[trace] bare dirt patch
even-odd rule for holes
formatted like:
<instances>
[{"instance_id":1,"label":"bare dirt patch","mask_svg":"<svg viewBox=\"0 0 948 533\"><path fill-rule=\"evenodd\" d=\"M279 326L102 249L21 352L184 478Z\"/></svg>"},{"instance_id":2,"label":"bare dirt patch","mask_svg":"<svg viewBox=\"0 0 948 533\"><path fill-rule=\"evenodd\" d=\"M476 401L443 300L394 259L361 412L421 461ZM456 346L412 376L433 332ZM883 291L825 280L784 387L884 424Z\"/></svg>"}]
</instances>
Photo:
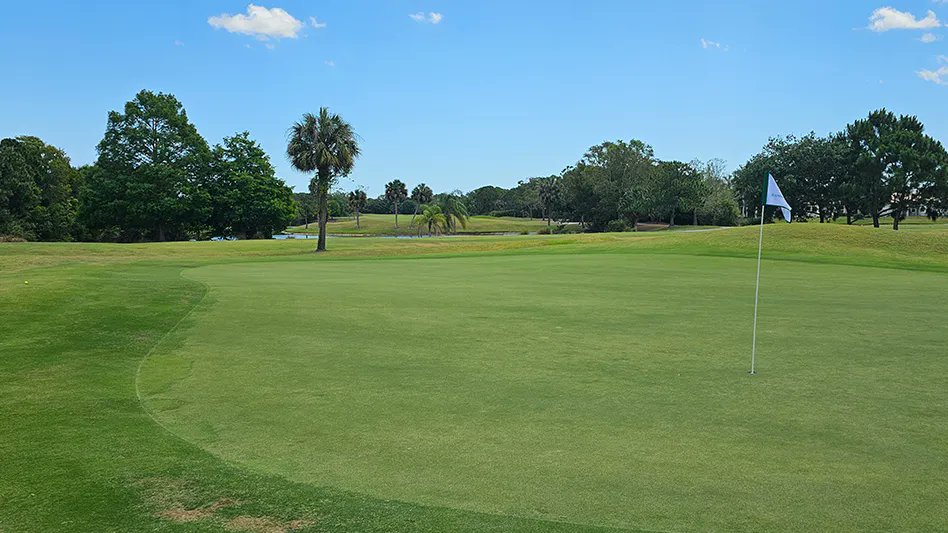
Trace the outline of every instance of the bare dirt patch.
<instances>
[{"instance_id":1,"label":"bare dirt patch","mask_svg":"<svg viewBox=\"0 0 948 533\"><path fill-rule=\"evenodd\" d=\"M214 516L217 510L238 504L238 501L227 499L220 499L206 506L190 509L186 509L181 506L175 506L157 513L158 517L178 522L193 522L209 518Z\"/></svg>"}]
</instances>

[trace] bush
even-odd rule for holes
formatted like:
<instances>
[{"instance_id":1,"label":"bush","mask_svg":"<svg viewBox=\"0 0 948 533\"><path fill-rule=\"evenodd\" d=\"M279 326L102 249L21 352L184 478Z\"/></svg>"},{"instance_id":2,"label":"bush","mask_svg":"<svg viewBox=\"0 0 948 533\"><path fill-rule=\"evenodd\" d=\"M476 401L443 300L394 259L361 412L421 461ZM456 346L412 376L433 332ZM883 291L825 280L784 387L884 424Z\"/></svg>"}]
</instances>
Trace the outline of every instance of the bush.
<instances>
[{"instance_id":1,"label":"bush","mask_svg":"<svg viewBox=\"0 0 948 533\"><path fill-rule=\"evenodd\" d=\"M495 217L515 217L519 216L517 210L493 210L488 213L488 216Z\"/></svg>"},{"instance_id":2,"label":"bush","mask_svg":"<svg viewBox=\"0 0 948 533\"><path fill-rule=\"evenodd\" d=\"M607 223L605 229L606 232L624 232L628 231L628 227L625 221L621 219L616 219L618 220L613 220Z\"/></svg>"},{"instance_id":3,"label":"bush","mask_svg":"<svg viewBox=\"0 0 948 533\"><path fill-rule=\"evenodd\" d=\"M576 224L560 224L553 228L553 234L577 234L585 232L582 227Z\"/></svg>"},{"instance_id":4,"label":"bush","mask_svg":"<svg viewBox=\"0 0 948 533\"><path fill-rule=\"evenodd\" d=\"M731 192L725 188L720 188L713 191L705 200L703 204L698 211L698 219L700 224L706 224L720 226L734 226L739 224L740 214L740 210L738 205Z\"/></svg>"},{"instance_id":5,"label":"bush","mask_svg":"<svg viewBox=\"0 0 948 533\"><path fill-rule=\"evenodd\" d=\"M548 235L552 233L551 228L549 227L544 227L539 230L538 230L537 234L542 235Z\"/></svg>"}]
</instances>

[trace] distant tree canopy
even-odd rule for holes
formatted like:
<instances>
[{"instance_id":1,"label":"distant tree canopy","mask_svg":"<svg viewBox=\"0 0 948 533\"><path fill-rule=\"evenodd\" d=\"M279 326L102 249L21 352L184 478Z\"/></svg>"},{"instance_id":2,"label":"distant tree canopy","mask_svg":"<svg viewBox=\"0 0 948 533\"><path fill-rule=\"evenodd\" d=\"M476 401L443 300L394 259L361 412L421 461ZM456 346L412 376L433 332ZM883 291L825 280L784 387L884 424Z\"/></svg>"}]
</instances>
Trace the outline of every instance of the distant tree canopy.
<instances>
[{"instance_id":1,"label":"distant tree canopy","mask_svg":"<svg viewBox=\"0 0 948 533\"><path fill-rule=\"evenodd\" d=\"M298 209L290 189L276 177L269 158L258 144L245 132L224 139L223 143L211 149L189 121L182 105L173 95L143 91L125 106L124 113L110 112L104 138L98 145L99 157L95 165L85 171L85 183L80 197L82 221L91 238L98 240L138 241L143 240L177 240L207 236L250 238L268 237L286 227Z\"/></svg>"},{"instance_id":2,"label":"distant tree canopy","mask_svg":"<svg viewBox=\"0 0 948 533\"><path fill-rule=\"evenodd\" d=\"M82 181L82 174L71 166L69 158L59 149L35 137L23 136L0 140L0 236L4 235L31 240L71 240L80 236L80 229L77 225L78 205L77 195Z\"/></svg>"},{"instance_id":3,"label":"distant tree canopy","mask_svg":"<svg viewBox=\"0 0 948 533\"><path fill-rule=\"evenodd\" d=\"M733 186L747 216L760 216L760 193L764 179L770 172L780 181L782 192L794 208L794 217L801 221L815 215L822 222L845 215L848 223L863 218L871 218L875 227L879 226L881 217L892 216L894 230L910 211L924 209L929 217L936 218L942 214L948 202L948 154L942 144L924 133L923 125L915 116L898 116L884 109L871 112L867 118L854 121L841 132L821 138L814 133L798 138L791 136L771 138L762 151L754 156L734 173Z\"/></svg>"},{"instance_id":4,"label":"distant tree canopy","mask_svg":"<svg viewBox=\"0 0 948 533\"><path fill-rule=\"evenodd\" d=\"M214 236L252 238L268 238L287 227L293 221L298 209L291 189L275 176L275 172L269 158L260 146L251 139L247 131L231 137L225 137L223 143L213 148L212 171L207 181L207 189L211 199L211 211L208 223Z\"/></svg>"},{"instance_id":5,"label":"distant tree canopy","mask_svg":"<svg viewBox=\"0 0 948 533\"><path fill-rule=\"evenodd\" d=\"M579 160L552 176L523 178L513 187L482 186L465 194L460 191L436 193L423 182L409 188L402 180L392 179L378 197L368 197L362 189L348 193L333 189L338 177L349 174L360 151L351 125L324 108L294 125L287 152L295 168L312 174L309 192L293 193L276 175L269 157L248 132L234 134L211 148L191 123L181 103L172 95L144 90L119 111L110 112L95 164L75 169L63 151L29 135L0 140L0 237L46 240L148 241L199 238L268 238L291 224L320 224L319 249L325 249L326 224L330 218L368 213L421 216L430 233L458 231L474 215L546 218L549 231L622 231L638 222L728 225L773 217L772 209L761 210L761 190L768 173L776 177L797 221L813 219L824 223L844 216L848 224L867 217L878 227L883 217L891 216L895 230L908 215L924 214L934 220L948 212L948 153L940 142L928 135L917 117L876 110L830 135L776 136L730 175L723 161L664 161L657 158L651 146L638 139L609 141L590 147Z\"/></svg>"},{"instance_id":6,"label":"distant tree canopy","mask_svg":"<svg viewBox=\"0 0 948 533\"><path fill-rule=\"evenodd\" d=\"M105 135L98 147L99 156L95 170L89 174L83 198L85 221L89 229L103 239L130 240L182 240L197 231L210 214L210 197L205 185L211 162L210 148L190 122L181 104L173 95L143 91L125 105L124 113L110 112Z\"/></svg>"}]
</instances>

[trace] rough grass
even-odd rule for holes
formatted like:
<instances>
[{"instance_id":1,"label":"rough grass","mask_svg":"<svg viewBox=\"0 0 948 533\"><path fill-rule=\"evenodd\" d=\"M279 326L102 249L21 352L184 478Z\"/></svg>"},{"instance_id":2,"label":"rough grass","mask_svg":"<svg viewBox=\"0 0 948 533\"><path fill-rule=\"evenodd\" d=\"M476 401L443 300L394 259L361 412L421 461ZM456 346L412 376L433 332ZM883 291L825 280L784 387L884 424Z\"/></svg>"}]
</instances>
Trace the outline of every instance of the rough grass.
<instances>
[{"instance_id":1,"label":"rough grass","mask_svg":"<svg viewBox=\"0 0 948 533\"><path fill-rule=\"evenodd\" d=\"M312 255L312 242L179 243L146 245L0 244L0 452L0 531L101 531L226 530L227 526L284 527L310 531L594 530L565 520L675 529L938 529L944 524L946 464L944 327L940 320L948 263L948 233L803 224L766 227L761 379L749 383L742 372L756 227L694 234L678 233L424 239L334 239L329 255ZM219 402L241 384L228 378L190 397L187 386L209 378L208 368L188 363L195 353L213 356L226 376L243 375L253 384L277 375L284 379L276 394L264 387L246 416L231 421ZM328 426L317 417L302 417L295 431L285 431L287 393L302 394L301 417L319 391L304 380L322 367L337 387L323 389ZM298 462L300 452L348 442L374 419L378 428L335 463ZM157 419L201 445L182 440L154 423L136 399L134 376L143 357L157 346L141 380ZM424 465L398 483L385 453L358 462L358 450L381 450ZM547 451L526 460L547 465L519 478L510 462L527 448ZM637 453L593 453L613 446L631 430ZM463 332L462 357L432 357ZM201 520L178 522L161 513L204 509ZM220 418L194 423L198 399ZM524 505L561 490L560 505ZM578 436L560 431L578 420L593 428ZM233 357L220 358L209 341L234 348ZM392 398L377 412L372 406L375 391ZM418 421L417 444L399 437ZM559 452L576 458L579 447L589 452L578 462L560 460ZM770 458L768 465L747 460L755 450ZM336 489L311 476L323 468ZM445 466L458 450L471 451L450 468ZM557 324L574 335L568 343L558 336ZM338 332L319 334L328 319ZM281 425L280 432L261 432L268 423ZM242 456L259 443L259 457ZM376 359L345 358L362 351ZM463 467L484 476L458 476ZM485 485L464 497L469 483ZM773 487L798 487L783 496ZM329 344L328 357L312 348Z\"/></svg>"}]
</instances>

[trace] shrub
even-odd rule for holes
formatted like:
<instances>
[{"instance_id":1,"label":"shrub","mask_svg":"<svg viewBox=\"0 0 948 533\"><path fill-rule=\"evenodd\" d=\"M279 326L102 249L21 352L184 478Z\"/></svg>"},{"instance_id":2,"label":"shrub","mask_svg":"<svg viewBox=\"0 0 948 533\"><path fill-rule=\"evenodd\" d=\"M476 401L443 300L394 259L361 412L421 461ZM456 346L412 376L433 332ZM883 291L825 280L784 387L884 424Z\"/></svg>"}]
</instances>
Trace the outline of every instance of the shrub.
<instances>
[{"instance_id":1,"label":"shrub","mask_svg":"<svg viewBox=\"0 0 948 533\"><path fill-rule=\"evenodd\" d=\"M736 201L730 191L724 188L721 188L712 192L705 200L703 204L698 211L698 215L699 223L721 226L733 226L738 225L740 216L740 209Z\"/></svg>"},{"instance_id":2,"label":"shrub","mask_svg":"<svg viewBox=\"0 0 948 533\"><path fill-rule=\"evenodd\" d=\"M621 219L617 219L609 222L606 225L605 232L624 232L628 231L628 227L625 221Z\"/></svg>"},{"instance_id":3,"label":"shrub","mask_svg":"<svg viewBox=\"0 0 948 533\"><path fill-rule=\"evenodd\" d=\"M584 232L583 228L578 225L574 224L560 224L553 228L553 234L576 234Z\"/></svg>"},{"instance_id":4,"label":"shrub","mask_svg":"<svg viewBox=\"0 0 948 533\"><path fill-rule=\"evenodd\" d=\"M549 227L544 227L536 232L540 235L548 235L552 233L551 228Z\"/></svg>"}]
</instances>

